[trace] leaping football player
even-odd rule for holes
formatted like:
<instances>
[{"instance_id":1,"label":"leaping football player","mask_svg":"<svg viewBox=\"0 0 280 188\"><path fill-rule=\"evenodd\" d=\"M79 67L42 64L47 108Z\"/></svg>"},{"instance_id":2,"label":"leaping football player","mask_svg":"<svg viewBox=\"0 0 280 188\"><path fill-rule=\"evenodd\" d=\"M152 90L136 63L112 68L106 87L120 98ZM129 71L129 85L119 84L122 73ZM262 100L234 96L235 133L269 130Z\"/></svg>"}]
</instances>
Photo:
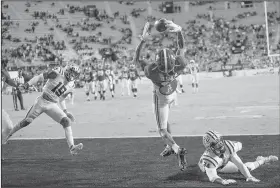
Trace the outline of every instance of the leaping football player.
<instances>
[{"instance_id":1,"label":"leaping football player","mask_svg":"<svg viewBox=\"0 0 280 188\"><path fill-rule=\"evenodd\" d=\"M142 78L140 77L135 65L133 64L132 63L129 67L129 76L128 74L129 81L129 85L133 94L134 97L137 97L138 87L138 81L137 83L138 79L137 81L138 77L140 79Z\"/></svg>"},{"instance_id":2,"label":"leaping football player","mask_svg":"<svg viewBox=\"0 0 280 188\"><path fill-rule=\"evenodd\" d=\"M127 90L127 93L129 97L130 95L129 83L128 78L128 71L129 71L126 65L125 64L122 68L121 73L121 77L120 75L121 81L121 90L122 96L124 95L124 91Z\"/></svg>"},{"instance_id":3,"label":"leaping football player","mask_svg":"<svg viewBox=\"0 0 280 188\"><path fill-rule=\"evenodd\" d=\"M18 84L10 77L9 73L6 68L8 63L8 59L2 57L1 62L1 73L2 89L3 89L5 83L13 87L18 88ZM2 143L3 145L5 142L5 140L4 139L12 129L13 128L13 124L7 112L2 108ZM0 90L2 91L4 90Z\"/></svg>"},{"instance_id":4,"label":"leaping football player","mask_svg":"<svg viewBox=\"0 0 280 188\"><path fill-rule=\"evenodd\" d=\"M153 85L154 110L159 133L166 145L166 147L160 155L164 157L174 154L176 155L179 163L179 167L183 170L187 167L186 154L186 149L179 146L174 140L171 134L170 125L168 119L170 106L171 107L174 103L176 99L177 92L176 94L177 82L176 77L181 74L183 70L186 66L182 57L176 56L171 50L166 48L160 49L157 53L155 62L149 64L145 61L139 59L142 48L149 35L148 31L150 27L148 21L145 25L142 36L140 37L141 41L139 45L137 46L134 58L134 62L144 71L146 77L152 81ZM179 48L183 49L184 45L184 41L182 33L182 28L171 21L165 20L167 28L166 32L177 32L177 43Z\"/></svg>"},{"instance_id":5,"label":"leaping football player","mask_svg":"<svg viewBox=\"0 0 280 188\"><path fill-rule=\"evenodd\" d=\"M198 91L198 89L199 75L198 76L199 68L197 62L196 64L194 60L190 60L190 62L189 67L188 65L190 71L192 82L193 93L199 92Z\"/></svg>"},{"instance_id":6,"label":"leaping football player","mask_svg":"<svg viewBox=\"0 0 280 188\"><path fill-rule=\"evenodd\" d=\"M218 183L224 185L234 184L237 182L232 179L224 179L218 176L217 172L222 173L236 173L241 172L247 180L245 181L255 182L259 182L259 180L252 176L250 172L254 170L263 165L265 165L278 160L278 157L272 155L265 157L260 156L256 158L256 161L252 162L248 162L244 164L238 155L237 152L242 149L242 143L234 141L227 140L223 140L222 136L218 132L212 131L208 131L203 137L203 144L206 150L201 157L199 161L198 165L202 172L207 174L209 181Z\"/></svg>"},{"instance_id":7,"label":"leaping football player","mask_svg":"<svg viewBox=\"0 0 280 188\"><path fill-rule=\"evenodd\" d=\"M104 69L102 64L99 64L97 68L97 85L98 91L100 95L100 100L105 100L105 95L107 87L106 77Z\"/></svg>"},{"instance_id":8,"label":"leaping football player","mask_svg":"<svg viewBox=\"0 0 280 188\"><path fill-rule=\"evenodd\" d=\"M115 76L111 66L109 64L105 64L105 73L107 80L108 78L108 83L112 98L114 98L115 92Z\"/></svg>"},{"instance_id":9,"label":"leaping football player","mask_svg":"<svg viewBox=\"0 0 280 188\"><path fill-rule=\"evenodd\" d=\"M82 143L75 145L72 133L71 122L74 122L74 117L71 113L67 111L65 103L65 97L72 91L69 82L73 81L79 77L80 71L79 66L72 63L68 63L65 68L58 67L50 71L46 72L34 77L22 87L27 88L31 85L35 85L39 81L47 80L42 93L35 101L35 102L28 112L24 119L15 125L8 135L5 135L5 143L15 133L21 129L27 126L35 119L43 113L45 113L49 116L54 120L62 125L64 129L67 141L70 151L71 155L76 155L83 147Z\"/></svg>"}]
</instances>

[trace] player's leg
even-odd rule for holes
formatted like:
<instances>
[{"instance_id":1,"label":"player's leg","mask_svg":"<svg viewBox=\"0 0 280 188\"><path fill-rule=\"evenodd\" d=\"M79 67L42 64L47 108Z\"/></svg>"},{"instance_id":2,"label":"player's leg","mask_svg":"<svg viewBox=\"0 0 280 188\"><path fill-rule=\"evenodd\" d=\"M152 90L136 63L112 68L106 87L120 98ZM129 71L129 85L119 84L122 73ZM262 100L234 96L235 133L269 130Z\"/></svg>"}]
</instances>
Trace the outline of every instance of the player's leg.
<instances>
[{"instance_id":1,"label":"player's leg","mask_svg":"<svg viewBox=\"0 0 280 188\"><path fill-rule=\"evenodd\" d=\"M129 97L130 95L130 87L129 80L128 79L124 79L126 80L125 84L127 91Z\"/></svg>"},{"instance_id":2,"label":"player's leg","mask_svg":"<svg viewBox=\"0 0 280 188\"><path fill-rule=\"evenodd\" d=\"M192 90L194 94L196 90L195 88L196 86L195 80L195 76L194 75L190 76L192 77Z\"/></svg>"},{"instance_id":3,"label":"player's leg","mask_svg":"<svg viewBox=\"0 0 280 188\"><path fill-rule=\"evenodd\" d=\"M124 93L125 83L125 78L123 78L120 80L121 86L121 94L123 97Z\"/></svg>"},{"instance_id":4,"label":"player's leg","mask_svg":"<svg viewBox=\"0 0 280 188\"><path fill-rule=\"evenodd\" d=\"M113 79L110 75L108 83L109 85L109 89L111 93L112 98L114 98L114 94L113 85Z\"/></svg>"},{"instance_id":5,"label":"player's leg","mask_svg":"<svg viewBox=\"0 0 280 188\"><path fill-rule=\"evenodd\" d=\"M132 82L132 87L134 90L134 97L137 97L138 91L138 84L137 79Z\"/></svg>"},{"instance_id":6,"label":"player's leg","mask_svg":"<svg viewBox=\"0 0 280 188\"><path fill-rule=\"evenodd\" d=\"M2 110L2 122L1 120L2 124L2 144L6 143L5 142L5 140L8 135L13 128L13 124L9 116L5 110L3 108Z\"/></svg>"},{"instance_id":7,"label":"player's leg","mask_svg":"<svg viewBox=\"0 0 280 188\"><path fill-rule=\"evenodd\" d=\"M181 92L184 93L185 91L184 92L183 86L182 75L180 75L179 77L178 75L178 80Z\"/></svg>"},{"instance_id":8,"label":"player's leg","mask_svg":"<svg viewBox=\"0 0 280 188\"><path fill-rule=\"evenodd\" d=\"M87 82L85 82L85 87L84 85L85 90L86 98L87 96L87 101L90 101L89 92L90 88L90 84Z\"/></svg>"},{"instance_id":9,"label":"player's leg","mask_svg":"<svg viewBox=\"0 0 280 188\"><path fill-rule=\"evenodd\" d=\"M17 94L15 93L17 93L16 89L13 88L12 92L13 102L14 107L15 111L20 111L18 109L17 98Z\"/></svg>"},{"instance_id":10,"label":"player's leg","mask_svg":"<svg viewBox=\"0 0 280 188\"><path fill-rule=\"evenodd\" d=\"M276 156L271 155L267 157L258 156L256 159L257 160L253 162L249 162L245 163L245 164L250 171L252 171L263 165L269 164L273 162L278 161L278 157Z\"/></svg>"},{"instance_id":11,"label":"player's leg","mask_svg":"<svg viewBox=\"0 0 280 188\"><path fill-rule=\"evenodd\" d=\"M102 92L103 100L105 100L105 95L108 85L108 84L107 80L103 80L102 88Z\"/></svg>"},{"instance_id":12,"label":"player's leg","mask_svg":"<svg viewBox=\"0 0 280 188\"><path fill-rule=\"evenodd\" d=\"M21 108L21 110L25 110L23 103L23 99L22 94L20 90L17 90L16 94L17 92L17 96L19 100Z\"/></svg>"},{"instance_id":13,"label":"player's leg","mask_svg":"<svg viewBox=\"0 0 280 188\"><path fill-rule=\"evenodd\" d=\"M96 90L95 81L91 81L90 84L90 89L91 93L94 95L95 101L97 97L96 91L94 90Z\"/></svg>"},{"instance_id":14,"label":"player's leg","mask_svg":"<svg viewBox=\"0 0 280 188\"><path fill-rule=\"evenodd\" d=\"M43 113L43 106L45 106L42 98L40 97L38 98L37 98L34 104L29 110L26 115L25 118L15 125L11 131L10 131L8 135L5 139L5 142L7 142L10 137L15 133L21 129L27 126L35 119L40 115Z\"/></svg>"},{"instance_id":15,"label":"player's leg","mask_svg":"<svg viewBox=\"0 0 280 188\"><path fill-rule=\"evenodd\" d=\"M199 79L199 75L197 74L195 74L195 84L196 92L198 92L198 87Z\"/></svg>"},{"instance_id":16,"label":"player's leg","mask_svg":"<svg viewBox=\"0 0 280 188\"><path fill-rule=\"evenodd\" d=\"M80 143L77 145L74 144L74 140L72 131L71 122L71 121L59 106L55 103L52 103L48 105L45 111L45 113L58 123L62 125L65 132L65 136L70 150L70 153L73 155L77 154L79 150L83 149L83 145L84 144Z\"/></svg>"},{"instance_id":17,"label":"player's leg","mask_svg":"<svg viewBox=\"0 0 280 188\"><path fill-rule=\"evenodd\" d=\"M179 164L179 167L182 169L180 170L184 170L187 164L185 156L186 152L186 149L184 148L180 148L174 140L172 136L167 130L168 119L169 113L169 104L162 96L162 98L156 94L154 94L154 100L155 110L154 108L157 123L160 135L163 139L167 146L168 145L171 149L169 150L173 153L174 152L177 156Z\"/></svg>"}]
</instances>

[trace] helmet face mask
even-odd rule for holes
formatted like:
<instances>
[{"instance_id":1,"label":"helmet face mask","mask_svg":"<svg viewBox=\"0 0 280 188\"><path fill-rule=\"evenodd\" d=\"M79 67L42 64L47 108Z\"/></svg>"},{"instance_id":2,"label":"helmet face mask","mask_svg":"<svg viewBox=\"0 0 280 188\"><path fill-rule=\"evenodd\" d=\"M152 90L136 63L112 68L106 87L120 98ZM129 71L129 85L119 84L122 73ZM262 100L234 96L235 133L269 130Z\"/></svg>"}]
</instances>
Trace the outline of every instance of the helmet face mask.
<instances>
[{"instance_id":1,"label":"helmet face mask","mask_svg":"<svg viewBox=\"0 0 280 188\"><path fill-rule=\"evenodd\" d=\"M203 144L205 147L205 148L210 150L215 154L219 156L225 152L225 147L224 142L222 136L218 133L214 131L208 131L203 137Z\"/></svg>"},{"instance_id":2,"label":"helmet face mask","mask_svg":"<svg viewBox=\"0 0 280 188\"><path fill-rule=\"evenodd\" d=\"M175 61L175 56L173 52L171 50L164 48L157 53L156 58L157 68L161 73L166 74L170 76L174 75Z\"/></svg>"},{"instance_id":3,"label":"helmet face mask","mask_svg":"<svg viewBox=\"0 0 280 188\"><path fill-rule=\"evenodd\" d=\"M215 144L216 143L212 143L210 146L210 149L217 155L219 156L220 155L224 153L225 151L225 149L224 142L221 140L219 141Z\"/></svg>"},{"instance_id":4,"label":"helmet face mask","mask_svg":"<svg viewBox=\"0 0 280 188\"><path fill-rule=\"evenodd\" d=\"M65 69L65 77L68 82L73 81L79 78L80 74L80 70L78 66L73 64L70 64L66 66Z\"/></svg>"}]
</instances>

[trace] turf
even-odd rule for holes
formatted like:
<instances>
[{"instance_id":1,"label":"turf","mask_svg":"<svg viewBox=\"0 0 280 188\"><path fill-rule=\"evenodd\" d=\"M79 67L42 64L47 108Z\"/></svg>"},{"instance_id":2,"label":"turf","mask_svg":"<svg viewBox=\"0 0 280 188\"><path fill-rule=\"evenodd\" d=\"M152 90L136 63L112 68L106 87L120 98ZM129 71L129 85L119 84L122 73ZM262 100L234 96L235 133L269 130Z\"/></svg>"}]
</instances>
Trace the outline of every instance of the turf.
<instances>
[{"instance_id":1,"label":"turf","mask_svg":"<svg viewBox=\"0 0 280 188\"><path fill-rule=\"evenodd\" d=\"M188 148L188 158L189 166L186 171L182 172L178 169L176 157L161 158L159 155L163 146L160 138L130 138L124 139L120 138L112 139L89 139L77 140L84 143L84 149L79 155L72 158L65 146L66 144L64 140L41 140L11 141L8 145L4 147L3 154L6 158L2 164L2 187L26 187L30 188L45 187L129 187L135 187L139 186L144 187L201 187L218 186L217 184L209 183L206 175L200 172L197 166L198 158L204 150L201 144L201 137L184 137L175 139L179 144ZM242 141L243 145L243 150L239 152L243 162L254 161L258 155L268 155L273 154L279 156L279 145L280 141L279 136L237 136L232 137L226 137L226 139ZM232 178L237 180L237 187L266 187L280 185L279 162L272 165L263 166L251 173L256 177L262 180L260 184L246 183L242 175L240 174L220 175L225 178Z\"/></svg>"},{"instance_id":2,"label":"turf","mask_svg":"<svg viewBox=\"0 0 280 188\"><path fill-rule=\"evenodd\" d=\"M196 164L203 151L202 141L201 137L175 137L178 144L188 149L189 168L183 173L179 170L175 156L163 159L158 155L163 149L163 142L158 136L152 109L152 90L150 82L144 80L139 86L139 97L135 99L131 96L120 96L120 88L118 84L116 98L112 100L108 93L106 101L85 101L85 95L83 89L76 89L75 105L67 104L68 109L75 115L77 123L73 125L74 136L79 138L90 137L86 139L76 139L76 143L83 142L84 148L79 156L71 157L67 148L66 140L62 139L28 140L12 140L2 147L2 155L5 159L2 163L2 187L51 187L171 187L218 187L219 185L210 183L205 175L200 172ZM237 77L217 79L207 79L201 80L199 93L195 94L191 93L190 81L184 76L184 85L186 92L178 96L179 105L171 109L170 119L173 135L199 135L210 129L218 131L225 135L259 134L264 136L237 136L224 138L243 142L243 149L239 153L244 162L253 161L259 155L279 155L279 75L263 75L250 77ZM27 138L62 138L64 135L62 127L43 114L29 126L19 131L12 137L18 139ZM239 187L279 187L279 162L270 165L261 167L253 172L254 176L262 180L259 184L246 183L240 174L222 175L222 177L236 179ZM16 112L12 110L12 97L3 95L2 106L9 114L14 123L22 119L27 111ZM32 93L23 95L26 107L30 107L39 93ZM95 137L123 137L126 136L154 136L154 138L113 138L91 139ZM278 136L267 136L272 133Z\"/></svg>"}]
</instances>

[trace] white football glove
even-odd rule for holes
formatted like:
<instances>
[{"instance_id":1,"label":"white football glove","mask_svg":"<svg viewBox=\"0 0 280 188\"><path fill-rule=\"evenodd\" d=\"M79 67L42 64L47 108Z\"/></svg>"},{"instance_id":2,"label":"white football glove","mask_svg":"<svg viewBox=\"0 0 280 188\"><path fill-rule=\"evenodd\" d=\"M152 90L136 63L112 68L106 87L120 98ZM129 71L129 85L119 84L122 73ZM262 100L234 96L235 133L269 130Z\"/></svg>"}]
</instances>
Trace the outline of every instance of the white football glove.
<instances>
[{"instance_id":1,"label":"white football glove","mask_svg":"<svg viewBox=\"0 0 280 188\"><path fill-rule=\"evenodd\" d=\"M142 40L146 40L150 34L148 31L150 27L150 23L148 22L146 22L143 30L142 35L140 35L140 39Z\"/></svg>"},{"instance_id":2,"label":"white football glove","mask_svg":"<svg viewBox=\"0 0 280 188\"><path fill-rule=\"evenodd\" d=\"M166 27L167 26L168 27L167 31L170 32L178 32L182 30L181 26L178 25L169 20L166 21L167 23Z\"/></svg>"},{"instance_id":3,"label":"white football glove","mask_svg":"<svg viewBox=\"0 0 280 188\"><path fill-rule=\"evenodd\" d=\"M235 184L236 182L236 180L230 179L226 179L228 180L223 180L222 183L224 185Z\"/></svg>"},{"instance_id":4,"label":"white football glove","mask_svg":"<svg viewBox=\"0 0 280 188\"><path fill-rule=\"evenodd\" d=\"M255 178L256 177L250 177L245 180L248 182L260 182L260 180Z\"/></svg>"},{"instance_id":5,"label":"white football glove","mask_svg":"<svg viewBox=\"0 0 280 188\"><path fill-rule=\"evenodd\" d=\"M69 119L73 122L75 121L75 119L73 115L71 115L73 114L69 112L65 112L65 113Z\"/></svg>"}]
</instances>

